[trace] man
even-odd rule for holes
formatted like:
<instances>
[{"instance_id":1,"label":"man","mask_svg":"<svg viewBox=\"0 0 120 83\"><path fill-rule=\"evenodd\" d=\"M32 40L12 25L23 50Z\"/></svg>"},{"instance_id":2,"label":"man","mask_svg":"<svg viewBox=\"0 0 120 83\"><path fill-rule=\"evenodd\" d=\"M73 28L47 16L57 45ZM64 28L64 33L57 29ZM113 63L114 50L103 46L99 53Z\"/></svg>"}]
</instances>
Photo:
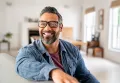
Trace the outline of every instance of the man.
<instances>
[{"instance_id":1,"label":"man","mask_svg":"<svg viewBox=\"0 0 120 83\"><path fill-rule=\"evenodd\" d=\"M33 42L33 43L22 48L20 50L16 59L16 70L19 75L27 79L38 81L45 80L53 80L54 82L55 83L99 83L95 77L89 72L85 66L84 62L81 55L79 51L76 47L69 43L63 40L59 39L59 35L62 30L63 26L62 21L62 17L56 9L57 8L51 7L45 7L41 12L38 25L39 25L39 28L40 40L37 40Z\"/></svg>"}]
</instances>

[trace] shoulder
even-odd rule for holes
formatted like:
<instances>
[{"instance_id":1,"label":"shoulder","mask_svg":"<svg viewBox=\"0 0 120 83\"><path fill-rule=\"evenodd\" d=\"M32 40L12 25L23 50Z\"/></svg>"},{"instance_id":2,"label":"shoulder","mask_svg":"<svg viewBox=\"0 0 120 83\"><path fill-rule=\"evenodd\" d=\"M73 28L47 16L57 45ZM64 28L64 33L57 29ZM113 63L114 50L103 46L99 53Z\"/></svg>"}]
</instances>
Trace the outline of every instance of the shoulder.
<instances>
[{"instance_id":1,"label":"shoulder","mask_svg":"<svg viewBox=\"0 0 120 83\"><path fill-rule=\"evenodd\" d=\"M63 45L65 48L76 49L76 47L74 45L67 41L60 39L60 41Z\"/></svg>"},{"instance_id":2,"label":"shoulder","mask_svg":"<svg viewBox=\"0 0 120 83\"><path fill-rule=\"evenodd\" d=\"M34 51L38 49L38 44L37 46L38 41L34 41L34 42L25 46L21 47L19 51L24 52L30 52Z\"/></svg>"},{"instance_id":3,"label":"shoulder","mask_svg":"<svg viewBox=\"0 0 120 83\"><path fill-rule=\"evenodd\" d=\"M73 46L71 43L62 39L60 39L60 41L63 45L67 45L70 46L68 45Z\"/></svg>"},{"instance_id":4,"label":"shoulder","mask_svg":"<svg viewBox=\"0 0 120 83\"><path fill-rule=\"evenodd\" d=\"M78 53L79 52L81 51L75 46L69 42L64 40L61 40L60 38L60 42L62 46L61 49L65 49L67 53L72 54L76 56Z\"/></svg>"},{"instance_id":5,"label":"shoulder","mask_svg":"<svg viewBox=\"0 0 120 83\"><path fill-rule=\"evenodd\" d=\"M60 38L60 42L61 42L63 46L62 49L63 47L66 51L67 55L66 54L68 61L76 62L77 63L76 61L78 61L78 58L81 57L81 54L79 49L75 46L69 42L68 42L64 40L61 40Z\"/></svg>"}]
</instances>

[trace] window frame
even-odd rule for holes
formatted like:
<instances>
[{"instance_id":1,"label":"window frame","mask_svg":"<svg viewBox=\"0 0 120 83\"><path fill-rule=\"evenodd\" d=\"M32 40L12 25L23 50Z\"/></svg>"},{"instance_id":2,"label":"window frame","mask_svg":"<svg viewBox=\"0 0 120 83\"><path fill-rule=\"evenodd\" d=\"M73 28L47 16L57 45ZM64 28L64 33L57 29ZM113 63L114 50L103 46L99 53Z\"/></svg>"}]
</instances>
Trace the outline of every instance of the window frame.
<instances>
[{"instance_id":1,"label":"window frame","mask_svg":"<svg viewBox=\"0 0 120 83\"><path fill-rule=\"evenodd\" d=\"M116 51L116 52L120 52L120 47L114 47L114 43L113 42L114 42L114 38L113 37L114 36L114 30L113 29L116 27L117 29L116 31L118 31L120 29L120 24L118 23L118 20L120 21L120 19L118 19L118 17L117 17L117 23L116 23L117 25L114 24L113 21L115 19L116 15L113 14L115 10L114 10L115 8L119 8L119 10L117 12L119 12L120 11L120 6L114 7L113 8L112 7L110 8L110 12L109 12L110 15L109 15L109 18L110 20L109 20L109 35L108 36L109 36L108 47L109 50ZM120 39L120 38L116 37L116 40ZM117 36L118 36L118 33ZM119 45L118 43L117 43ZM113 10L114 10L114 11ZM118 16L118 15L117 15ZM116 42L115 42L116 43Z\"/></svg>"},{"instance_id":2,"label":"window frame","mask_svg":"<svg viewBox=\"0 0 120 83\"><path fill-rule=\"evenodd\" d=\"M92 39L92 34L95 35L96 25L95 26L96 22L96 12L94 11L87 13L84 15L84 42L91 41ZM93 13L94 14L93 23L91 27L94 27L90 29L92 29L91 32L94 32L92 33L91 34L91 40L88 40L87 37L87 26L89 25L86 24L87 20L87 17L85 17L89 14L90 14ZM94 31L92 31L92 30L93 30Z\"/></svg>"}]
</instances>

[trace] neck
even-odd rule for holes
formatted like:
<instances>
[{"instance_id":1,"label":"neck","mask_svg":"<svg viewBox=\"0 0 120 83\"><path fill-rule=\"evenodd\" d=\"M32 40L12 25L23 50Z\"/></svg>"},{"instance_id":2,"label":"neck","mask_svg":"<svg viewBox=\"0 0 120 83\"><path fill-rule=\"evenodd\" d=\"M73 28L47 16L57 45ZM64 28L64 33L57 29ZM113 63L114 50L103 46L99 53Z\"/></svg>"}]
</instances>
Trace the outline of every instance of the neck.
<instances>
[{"instance_id":1,"label":"neck","mask_svg":"<svg viewBox=\"0 0 120 83\"><path fill-rule=\"evenodd\" d=\"M59 49L59 40L56 40L54 43L50 44L45 44L43 43L48 52L52 54L57 52Z\"/></svg>"}]
</instances>

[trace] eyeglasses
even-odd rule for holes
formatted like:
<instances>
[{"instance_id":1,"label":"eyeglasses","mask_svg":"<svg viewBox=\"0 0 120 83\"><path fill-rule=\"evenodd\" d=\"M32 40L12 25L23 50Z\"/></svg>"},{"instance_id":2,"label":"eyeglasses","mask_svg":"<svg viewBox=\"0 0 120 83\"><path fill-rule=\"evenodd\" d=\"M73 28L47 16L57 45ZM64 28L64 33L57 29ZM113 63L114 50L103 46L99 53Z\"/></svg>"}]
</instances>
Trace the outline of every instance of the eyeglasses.
<instances>
[{"instance_id":1,"label":"eyeglasses","mask_svg":"<svg viewBox=\"0 0 120 83\"><path fill-rule=\"evenodd\" d=\"M48 25L47 24L52 28L57 28L59 23L57 22L59 21L48 21L50 22L44 21L39 21L38 25L40 28L44 28Z\"/></svg>"}]
</instances>

